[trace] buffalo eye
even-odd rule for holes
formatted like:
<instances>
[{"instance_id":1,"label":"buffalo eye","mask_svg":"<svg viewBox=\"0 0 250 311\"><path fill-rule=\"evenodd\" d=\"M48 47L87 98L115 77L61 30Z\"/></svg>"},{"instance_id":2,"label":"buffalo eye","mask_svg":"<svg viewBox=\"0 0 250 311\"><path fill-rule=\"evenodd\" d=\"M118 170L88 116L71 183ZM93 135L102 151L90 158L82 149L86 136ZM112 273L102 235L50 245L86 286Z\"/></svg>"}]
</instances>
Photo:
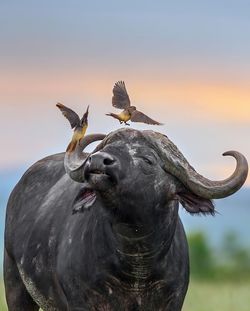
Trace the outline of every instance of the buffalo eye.
<instances>
[{"instance_id":1,"label":"buffalo eye","mask_svg":"<svg viewBox=\"0 0 250 311\"><path fill-rule=\"evenodd\" d=\"M153 165L153 162L150 158L146 157L142 157L142 158L144 161L145 162L150 165Z\"/></svg>"}]
</instances>

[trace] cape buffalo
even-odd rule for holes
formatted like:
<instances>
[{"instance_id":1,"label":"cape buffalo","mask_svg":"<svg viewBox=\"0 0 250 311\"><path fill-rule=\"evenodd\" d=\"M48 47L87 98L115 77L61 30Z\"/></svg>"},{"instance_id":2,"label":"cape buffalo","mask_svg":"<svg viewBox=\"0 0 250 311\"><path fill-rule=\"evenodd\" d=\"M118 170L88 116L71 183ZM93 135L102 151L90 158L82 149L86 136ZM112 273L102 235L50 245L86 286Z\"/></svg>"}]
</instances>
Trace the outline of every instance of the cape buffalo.
<instances>
[{"instance_id":1,"label":"cape buffalo","mask_svg":"<svg viewBox=\"0 0 250 311\"><path fill-rule=\"evenodd\" d=\"M189 270L188 247L182 224L178 216L178 207L179 201L189 213L214 214L214 207L211 199L229 196L242 186L247 176L248 166L245 157L235 150L223 154L233 156L237 162L235 172L228 178L222 181L211 181L198 174L176 147L165 135L151 131L139 131L131 129L121 129L106 136L99 134L87 135L74 151L50 156L37 162L27 171L13 190L8 203L6 220L4 276L8 308L12 311L35 311L40 307L45 311L113 310L117 311L154 310L164 310L176 311L181 310L189 282ZM89 154L82 152L86 146L95 140L102 140L93 152Z\"/></svg>"}]
</instances>

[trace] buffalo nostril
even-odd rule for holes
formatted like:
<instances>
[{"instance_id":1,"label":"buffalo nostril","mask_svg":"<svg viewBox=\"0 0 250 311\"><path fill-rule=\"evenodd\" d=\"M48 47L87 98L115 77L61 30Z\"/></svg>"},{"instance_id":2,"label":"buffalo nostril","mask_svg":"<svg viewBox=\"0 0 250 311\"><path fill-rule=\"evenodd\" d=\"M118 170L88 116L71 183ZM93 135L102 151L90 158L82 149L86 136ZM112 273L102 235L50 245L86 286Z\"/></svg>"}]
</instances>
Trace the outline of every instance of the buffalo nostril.
<instances>
[{"instance_id":1,"label":"buffalo nostril","mask_svg":"<svg viewBox=\"0 0 250 311\"><path fill-rule=\"evenodd\" d=\"M116 161L113 159L109 158L105 158L103 161L104 165L111 165Z\"/></svg>"}]
</instances>

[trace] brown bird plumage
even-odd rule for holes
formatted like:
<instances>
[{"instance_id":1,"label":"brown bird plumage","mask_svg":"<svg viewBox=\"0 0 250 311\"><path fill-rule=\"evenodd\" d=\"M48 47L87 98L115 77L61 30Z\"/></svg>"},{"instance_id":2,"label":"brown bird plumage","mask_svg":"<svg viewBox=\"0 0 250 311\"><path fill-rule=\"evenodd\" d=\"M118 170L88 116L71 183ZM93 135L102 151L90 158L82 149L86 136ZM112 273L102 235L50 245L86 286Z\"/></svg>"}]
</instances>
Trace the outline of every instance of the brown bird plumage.
<instances>
[{"instance_id":1,"label":"brown bird plumage","mask_svg":"<svg viewBox=\"0 0 250 311\"><path fill-rule=\"evenodd\" d=\"M88 126L88 112L89 106L88 106L86 111L83 116L82 119L71 109L60 103L55 104L61 111L63 115L67 118L70 123L72 129L74 129L73 137L66 150L66 152L73 152L75 149L77 145L84 136Z\"/></svg>"},{"instance_id":2,"label":"brown bird plumage","mask_svg":"<svg viewBox=\"0 0 250 311\"><path fill-rule=\"evenodd\" d=\"M130 99L126 89L125 83L122 81L118 81L114 86L113 91L112 104L115 108L122 109L124 110L119 114L110 113L105 115L111 116L116 119L117 119L121 122L119 123L123 123L126 125L130 125L130 124L126 122L130 120L133 122L139 122L156 125L162 125L162 123L160 123L152 119L140 111L137 110L135 106L131 106Z\"/></svg>"}]
</instances>

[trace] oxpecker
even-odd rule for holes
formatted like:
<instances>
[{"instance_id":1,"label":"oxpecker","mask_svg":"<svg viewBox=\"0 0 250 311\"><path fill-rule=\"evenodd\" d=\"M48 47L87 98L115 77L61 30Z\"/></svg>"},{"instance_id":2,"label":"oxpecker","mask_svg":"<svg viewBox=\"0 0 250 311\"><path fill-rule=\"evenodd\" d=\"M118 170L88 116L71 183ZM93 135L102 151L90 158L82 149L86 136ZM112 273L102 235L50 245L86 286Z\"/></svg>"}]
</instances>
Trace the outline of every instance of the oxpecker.
<instances>
[{"instance_id":1,"label":"oxpecker","mask_svg":"<svg viewBox=\"0 0 250 311\"><path fill-rule=\"evenodd\" d=\"M60 103L55 104L61 111L63 115L67 118L70 123L71 127L74 131L71 142L69 144L66 150L68 152L73 152L75 149L77 145L84 136L88 126L88 112L89 106L88 106L86 111L83 115L82 120L78 115L78 114L74 112L74 111Z\"/></svg>"},{"instance_id":2,"label":"oxpecker","mask_svg":"<svg viewBox=\"0 0 250 311\"><path fill-rule=\"evenodd\" d=\"M105 114L119 120L120 124L124 123L126 125L130 125L130 124L126 122L130 120L133 122L140 122L155 125L162 125L162 123L160 123L152 119L143 113L137 110L135 106L131 106L130 100L126 89L125 84L123 81L119 81L114 84L113 91L112 104L115 108L122 109L124 110L119 114L111 113Z\"/></svg>"}]
</instances>

